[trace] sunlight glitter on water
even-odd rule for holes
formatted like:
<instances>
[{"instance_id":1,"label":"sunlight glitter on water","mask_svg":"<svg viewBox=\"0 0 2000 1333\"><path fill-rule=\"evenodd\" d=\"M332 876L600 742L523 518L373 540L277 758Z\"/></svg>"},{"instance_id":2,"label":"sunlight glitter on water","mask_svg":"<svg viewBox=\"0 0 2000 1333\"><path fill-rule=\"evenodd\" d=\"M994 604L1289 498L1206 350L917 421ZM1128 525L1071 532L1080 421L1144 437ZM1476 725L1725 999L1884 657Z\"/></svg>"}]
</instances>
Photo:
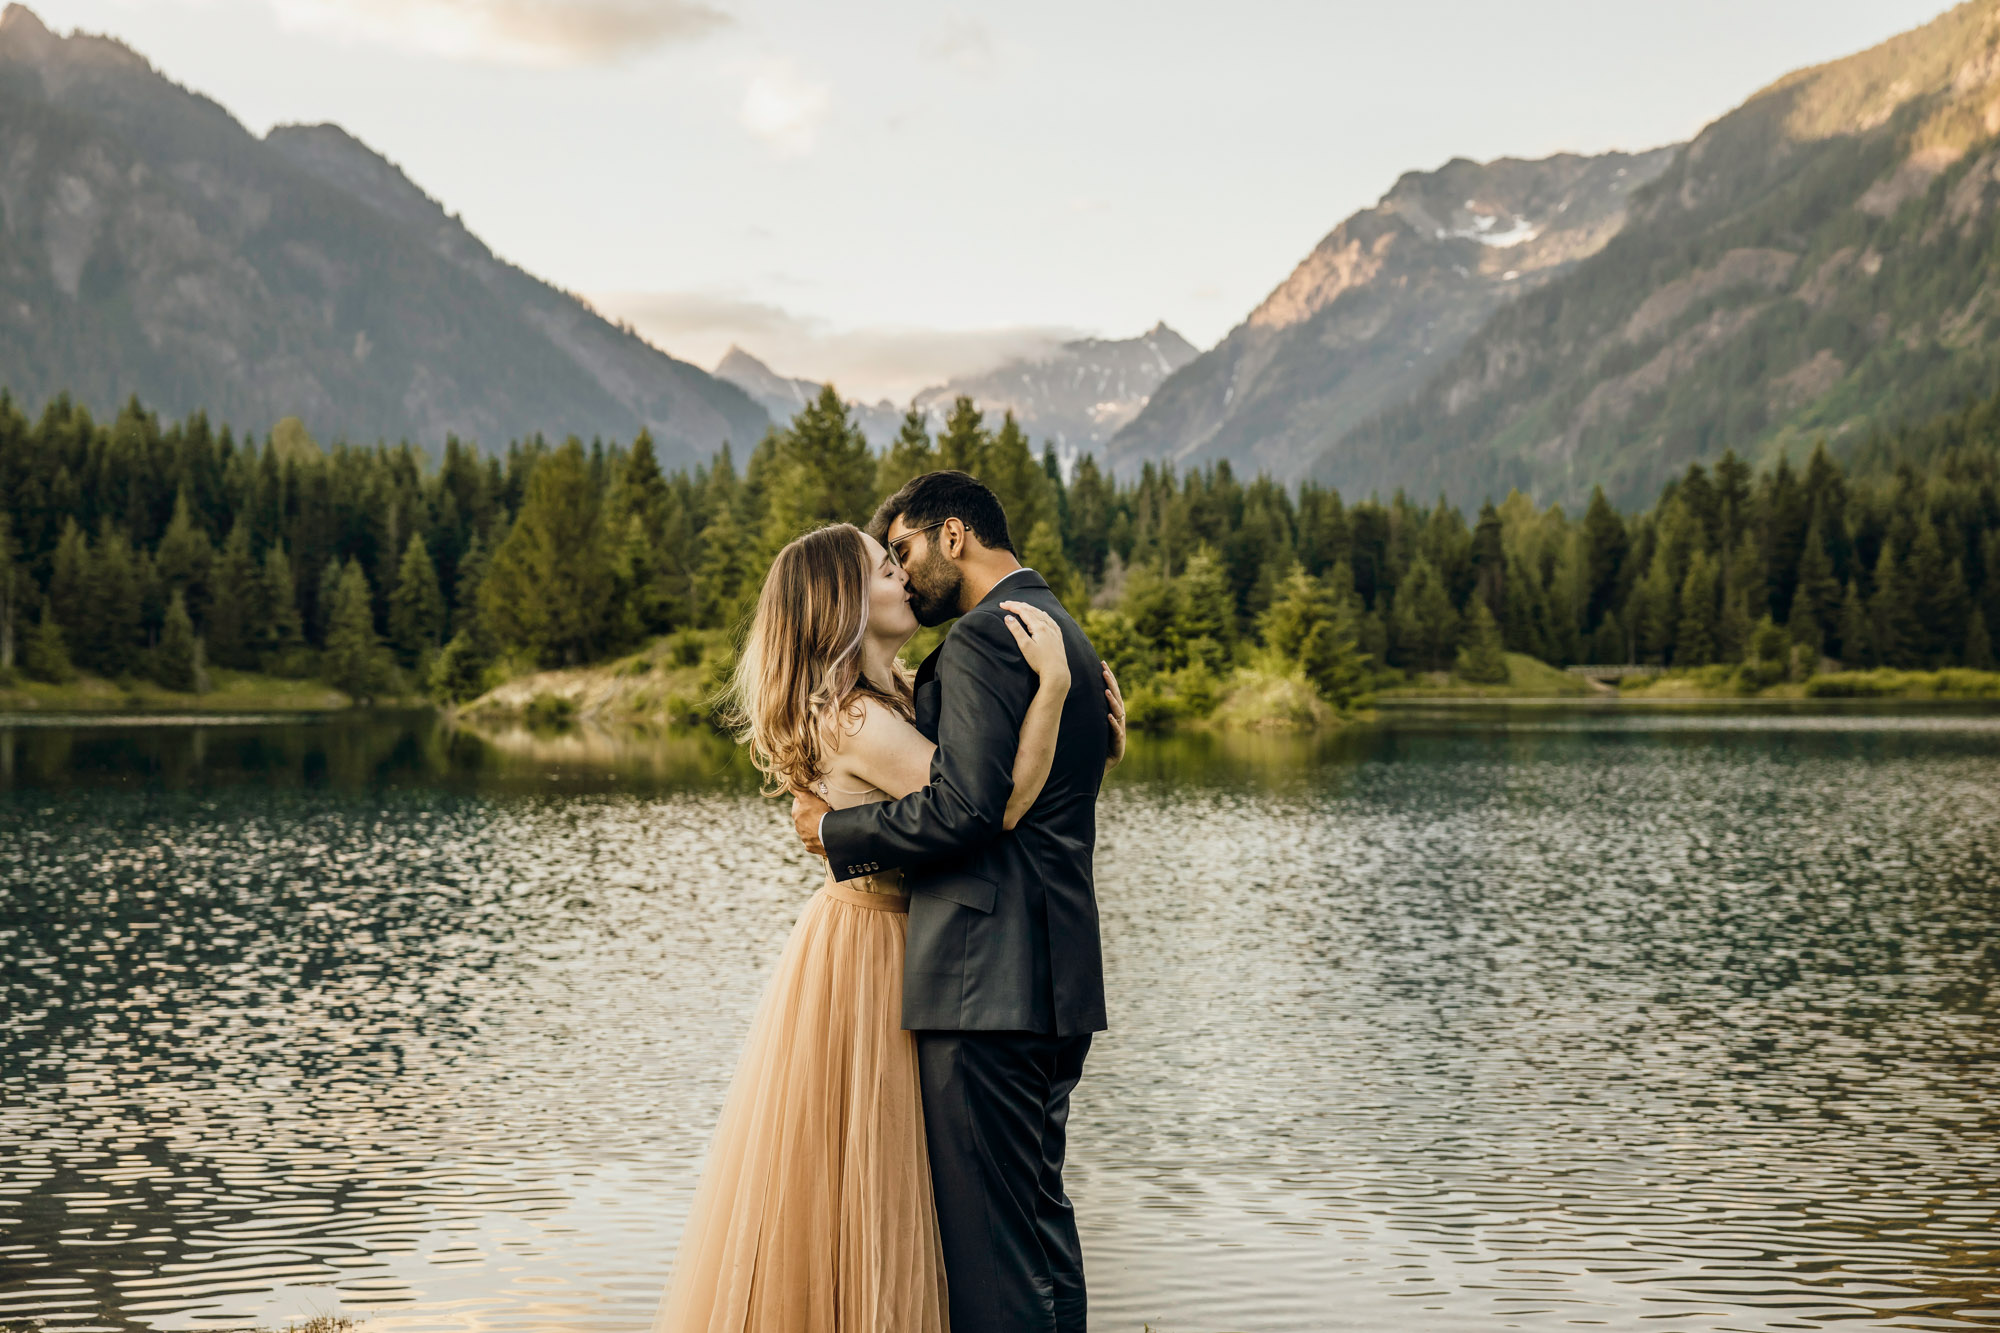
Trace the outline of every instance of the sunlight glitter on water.
<instances>
[{"instance_id":1,"label":"sunlight glitter on water","mask_svg":"<svg viewBox=\"0 0 2000 1333\"><path fill-rule=\"evenodd\" d=\"M2000 1293L2000 1086L1990 988L2000 965L2000 737L1991 718L1874 718L1405 718L1316 745L1182 741L1140 752L1105 798L1099 862L1113 1010L1077 1098L1071 1184L1083 1220L1097 1328L1195 1333L1338 1329L1984 1327ZM627 767L620 786L443 747L429 733L357 737L243 728L207 735L197 763L187 734L21 736L0 779L0 1323L39 1316L61 1329L235 1328L339 1308L384 1331L646 1329L712 1121L761 980L816 876L776 807L690 760Z\"/></svg>"}]
</instances>

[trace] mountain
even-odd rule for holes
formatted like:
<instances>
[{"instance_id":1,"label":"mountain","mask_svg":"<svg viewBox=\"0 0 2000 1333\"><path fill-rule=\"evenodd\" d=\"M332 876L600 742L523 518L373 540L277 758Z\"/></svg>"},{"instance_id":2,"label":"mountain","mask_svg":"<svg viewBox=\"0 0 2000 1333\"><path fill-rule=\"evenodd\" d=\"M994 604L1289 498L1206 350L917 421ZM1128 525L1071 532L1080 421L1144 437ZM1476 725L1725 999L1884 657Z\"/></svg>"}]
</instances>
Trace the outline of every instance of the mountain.
<instances>
[{"instance_id":1,"label":"mountain","mask_svg":"<svg viewBox=\"0 0 2000 1333\"><path fill-rule=\"evenodd\" d=\"M196 410L255 429L296 414L318 438L409 439L435 448L449 433L493 447L536 432L629 438L644 426L669 460L705 459L725 438L750 444L767 426L767 413L740 390L659 351L567 294L504 262L391 164L334 126L278 127L260 141L215 103L173 84L122 43L89 35L55 36L21 4L0 13L0 371L14 396L32 405L65 390L102 411L133 395L173 416Z\"/></svg>"},{"instance_id":2,"label":"mountain","mask_svg":"<svg viewBox=\"0 0 2000 1333\"><path fill-rule=\"evenodd\" d=\"M985 373L961 377L918 394L916 404L940 421L958 395L969 395L993 418L1011 409L1032 442L1053 441L1064 454L1096 450L1137 414L1162 383L1197 355L1195 347L1161 322L1142 335L1124 340L1084 339L1062 343L1044 355L1013 359Z\"/></svg>"},{"instance_id":3,"label":"mountain","mask_svg":"<svg viewBox=\"0 0 2000 1333\"><path fill-rule=\"evenodd\" d=\"M716 377L742 389L779 424L785 423L822 392L821 382L781 375L742 348L732 345L713 371ZM883 450L899 431L905 414L886 398L872 405L853 400L847 402L854 420L872 446Z\"/></svg>"},{"instance_id":4,"label":"mountain","mask_svg":"<svg viewBox=\"0 0 2000 1333\"><path fill-rule=\"evenodd\" d=\"M1376 205L1343 221L1224 341L1178 370L1111 441L1105 458L1122 476L1148 461L1193 465L1225 458L1240 467L1296 481L1327 441L1412 394L1504 304L1549 282L1604 246L1621 228L1632 193L1667 170L1675 148L1637 154L1561 155L1541 160L1452 161L1435 171L1407 173Z\"/></svg>"},{"instance_id":5,"label":"mountain","mask_svg":"<svg viewBox=\"0 0 2000 1333\"><path fill-rule=\"evenodd\" d=\"M2000 374L2000 0L1974 0L1866 52L1786 76L1706 128L1654 182L1630 196L1627 225L1595 255L1499 311L1407 400L1329 441L1310 472L1351 492L1403 487L1471 502L1515 488L1573 503L1600 482L1615 501L1637 505L1669 477L1730 447L1756 462L1800 452L1822 436L1843 450L1877 432L1990 392Z\"/></svg>"}]
</instances>

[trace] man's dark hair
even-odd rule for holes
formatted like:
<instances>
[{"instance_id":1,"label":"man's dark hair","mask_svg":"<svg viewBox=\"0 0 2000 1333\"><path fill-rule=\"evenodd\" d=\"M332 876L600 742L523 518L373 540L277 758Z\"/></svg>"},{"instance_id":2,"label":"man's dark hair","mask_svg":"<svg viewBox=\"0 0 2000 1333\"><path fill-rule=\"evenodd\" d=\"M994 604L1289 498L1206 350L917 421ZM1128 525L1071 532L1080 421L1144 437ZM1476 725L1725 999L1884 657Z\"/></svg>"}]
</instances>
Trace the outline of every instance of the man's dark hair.
<instances>
[{"instance_id":1,"label":"man's dark hair","mask_svg":"<svg viewBox=\"0 0 2000 1333\"><path fill-rule=\"evenodd\" d=\"M885 541L888 528L900 514L907 529L919 529L950 518L958 518L979 542L987 548L1014 552L1003 507L993 491L968 473L955 470L940 470L917 476L881 503L866 530L879 541Z\"/></svg>"}]
</instances>

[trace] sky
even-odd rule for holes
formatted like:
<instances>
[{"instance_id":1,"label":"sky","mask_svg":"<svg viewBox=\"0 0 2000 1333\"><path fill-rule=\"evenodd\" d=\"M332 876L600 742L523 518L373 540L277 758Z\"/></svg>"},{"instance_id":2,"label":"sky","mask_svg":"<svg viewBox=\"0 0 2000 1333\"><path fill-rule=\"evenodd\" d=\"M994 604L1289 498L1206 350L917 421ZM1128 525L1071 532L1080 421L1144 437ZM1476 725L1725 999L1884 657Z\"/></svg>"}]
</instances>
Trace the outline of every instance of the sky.
<instances>
[{"instance_id":1,"label":"sky","mask_svg":"<svg viewBox=\"0 0 2000 1333\"><path fill-rule=\"evenodd\" d=\"M850 397L906 399L917 390L1066 336L1133 336L1163 319L1201 347L1221 338L1342 218L1376 201L1402 172L1472 158L1645 148L1685 139L1782 73L1861 49L1943 12L1942 0L1366 0L1010 0L1006 3L877 0L32 0L50 27L111 33L260 133L277 123L336 121L400 166L503 257L625 319L671 353L711 368L733 341L787 374L834 379Z\"/></svg>"}]
</instances>

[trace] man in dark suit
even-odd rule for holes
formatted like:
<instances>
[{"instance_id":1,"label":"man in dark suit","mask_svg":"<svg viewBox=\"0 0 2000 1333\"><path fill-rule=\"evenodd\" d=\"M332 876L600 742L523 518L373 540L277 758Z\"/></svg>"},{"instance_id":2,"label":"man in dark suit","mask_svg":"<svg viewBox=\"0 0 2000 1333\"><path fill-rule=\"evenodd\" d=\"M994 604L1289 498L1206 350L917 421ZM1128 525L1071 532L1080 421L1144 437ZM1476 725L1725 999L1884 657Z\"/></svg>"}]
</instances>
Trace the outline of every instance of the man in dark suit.
<instances>
[{"instance_id":1,"label":"man in dark suit","mask_svg":"<svg viewBox=\"0 0 2000 1333\"><path fill-rule=\"evenodd\" d=\"M1099 927L1092 873L1096 803L1110 740L1103 671L1093 647L1038 574L1018 564L998 498L969 474L946 471L920 475L882 504L869 529L905 568L915 617L927 626L960 619L915 677L915 724L937 744L928 787L900 800L833 811L809 796L795 802L795 821L808 849L827 856L837 880L903 867L910 896L903 1020L916 1035L926 1125L955 1333L1084 1333L1086 1298L1077 1229L1062 1183L1067 1113L1093 1034L1106 1028ZM1025 601L1049 613L1062 628L1071 674L1051 772L1042 793L1012 832L1002 831L1019 731L1038 684L1006 627L1002 600Z\"/></svg>"}]
</instances>

